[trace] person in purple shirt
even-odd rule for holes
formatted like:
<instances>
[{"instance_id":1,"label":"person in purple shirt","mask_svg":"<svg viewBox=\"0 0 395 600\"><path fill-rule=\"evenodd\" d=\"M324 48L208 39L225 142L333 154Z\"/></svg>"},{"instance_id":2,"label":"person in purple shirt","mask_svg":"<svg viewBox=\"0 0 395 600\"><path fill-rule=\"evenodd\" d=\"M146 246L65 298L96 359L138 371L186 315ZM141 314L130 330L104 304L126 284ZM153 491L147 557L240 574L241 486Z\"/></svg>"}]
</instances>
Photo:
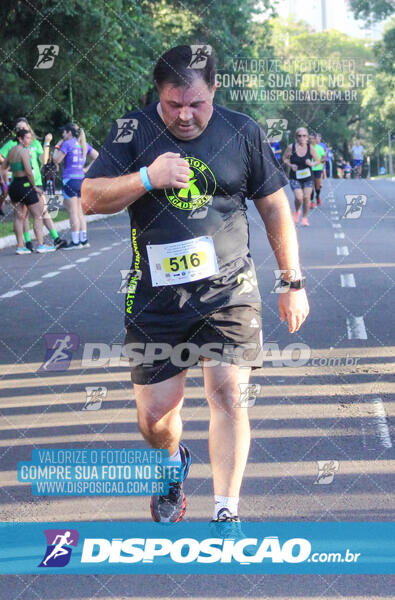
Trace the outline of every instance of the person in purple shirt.
<instances>
[{"instance_id":1,"label":"person in purple shirt","mask_svg":"<svg viewBox=\"0 0 395 600\"><path fill-rule=\"evenodd\" d=\"M62 138L55 147L53 159L56 164L60 164L64 160L64 165L62 178L63 184L62 192L64 197L65 205L69 215L72 239L63 249L70 250L89 247L87 232L86 219L82 209L80 189L87 170L84 166L88 157L90 162L89 166L97 157L98 153L91 145L87 143L84 131L78 127L75 123L68 123L62 129Z\"/></svg>"}]
</instances>

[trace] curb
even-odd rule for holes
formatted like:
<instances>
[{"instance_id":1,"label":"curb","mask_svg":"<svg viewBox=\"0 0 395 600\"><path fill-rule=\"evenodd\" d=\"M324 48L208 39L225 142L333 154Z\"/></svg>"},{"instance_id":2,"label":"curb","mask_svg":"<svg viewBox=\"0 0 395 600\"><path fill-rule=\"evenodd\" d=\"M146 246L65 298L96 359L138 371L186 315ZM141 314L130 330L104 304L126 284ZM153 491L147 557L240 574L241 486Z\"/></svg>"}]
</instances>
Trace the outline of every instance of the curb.
<instances>
[{"instance_id":1,"label":"curb","mask_svg":"<svg viewBox=\"0 0 395 600\"><path fill-rule=\"evenodd\" d=\"M8 247L16 245L15 233L7 236L0 238L0 250ZM89 222L96 221L117 216L123 212L122 210L121 212L113 214L108 214L86 215L86 221ZM70 228L70 224L68 219L54 223L55 227L58 232L65 230ZM35 235L33 230L31 228L30 233L32 239L35 239Z\"/></svg>"}]
</instances>

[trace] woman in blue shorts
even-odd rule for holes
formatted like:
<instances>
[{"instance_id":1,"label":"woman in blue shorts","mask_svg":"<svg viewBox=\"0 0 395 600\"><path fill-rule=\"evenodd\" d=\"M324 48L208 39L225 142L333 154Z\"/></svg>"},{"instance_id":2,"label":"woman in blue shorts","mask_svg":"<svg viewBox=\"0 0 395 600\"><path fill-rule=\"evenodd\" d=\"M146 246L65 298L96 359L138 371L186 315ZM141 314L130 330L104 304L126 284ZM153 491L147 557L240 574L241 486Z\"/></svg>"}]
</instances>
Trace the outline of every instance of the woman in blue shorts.
<instances>
[{"instance_id":1,"label":"woman in blue shorts","mask_svg":"<svg viewBox=\"0 0 395 600\"><path fill-rule=\"evenodd\" d=\"M55 148L53 159L56 164L60 164L64 160L63 178L63 186L62 190L66 208L69 215L72 239L63 249L70 250L89 247L87 232L86 219L82 210L80 193L81 185L85 175L84 165L88 156L92 163L98 156L98 152L86 142L85 133L74 123L68 123L63 128L62 134L63 140L59 141Z\"/></svg>"},{"instance_id":2,"label":"woman in blue shorts","mask_svg":"<svg viewBox=\"0 0 395 600\"><path fill-rule=\"evenodd\" d=\"M296 225L299 222L301 205L303 205L301 226L309 226L309 222L307 217L309 209L313 181L311 168L313 159L318 163L318 158L314 149L308 141L308 132L306 128L301 127L296 130L295 142L289 145L284 153L283 162L290 167L289 183L294 193L295 203L295 207L294 220Z\"/></svg>"}]
</instances>

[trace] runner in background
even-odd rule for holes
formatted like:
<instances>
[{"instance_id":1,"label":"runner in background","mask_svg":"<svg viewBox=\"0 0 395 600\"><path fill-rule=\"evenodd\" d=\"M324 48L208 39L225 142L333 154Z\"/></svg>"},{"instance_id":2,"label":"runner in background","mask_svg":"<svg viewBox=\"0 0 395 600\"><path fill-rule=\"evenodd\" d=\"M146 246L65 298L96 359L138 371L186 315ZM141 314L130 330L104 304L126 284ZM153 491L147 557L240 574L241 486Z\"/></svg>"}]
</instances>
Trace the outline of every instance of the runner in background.
<instances>
[{"instance_id":1,"label":"runner in background","mask_svg":"<svg viewBox=\"0 0 395 600\"><path fill-rule=\"evenodd\" d=\"M342 156L340 156L336 162L337 172L337 174L338 178L343 179L344 177L344 171L346 163L345 162Z\"/></svg>"},{"instance_id":2,"label":"runner in background","mask_svg":"<svg viewBox=\"0 0 395 600\"><path fill-rule=\"evenodd\" d=\"M358 179L362 177L362 173L364 154L365 150L363 145L360 144L360 140L356 137L355 144L352 146L351 151L353 159L353 165L354 171Z\"/></svg>"},{"instance_id":3,"label":"runner in background","mask_svg":"<svg viewBox=\"0 0 395 600\"><path fill-rule=\"evenodd\" d=\"M308 132L306 128L301 127L296 130L295 142L287 147L283 159L284 164L290 167L290 180L289 182L294 194L295 209L294 218L295 224L298 224L300 216L300 210L303 203L302 214L302 226L309 226L308 215L310 201L313 190L313 180L311 168L314 160L318 162L318 157L314 149L308 141Z\"/></svg>"},{"instance_id":4,"label":"runner in background","mask_svg":"<svg viewBox=\"0 0 395 600\"><path fill-rule=\"evenodd\" d=\"M281 163L281 156L282 152L280 142L278 141L271 141L270 144L272 150L277 160Z\"/></svg>"},{"instance_id":5,"label":"runner in background","mask_svg":"<svg viewBox=\"0 0 395 600\"><path fill-rule=\"evenodd\" d=\"M86 219L81 206L81 185L85 176L84 167L87 157L93 162L97 158L98 153L92 146L87 143L84 131L78 127L76 123L68 123L62 129L62 139L56 144L53 159L56 165L64 161L63 177L63 188L62 190L66 208L69 215L71 231L71 241L63 248L66 250L71 250L90 247L87 236L87 230Z\"/></svg>"},{"instance_id":6,"label":"runner in background","mask_svg":"<svg viewBox=\"0 0 395 600\"><path fill-rule=\"evenodd\" d=\"M2 169L11 169L13 175L13 179L8 190L11 201L14 205L15 211L14 229L17 240L17 254L30 254L32 251L24 246L23 226L28 210L33 218L33 226L38 244L35 251L42 254L56 250L53 246L48 246L43 243L43 237L41 213L41 208L39 200L42 190L36 186L31 164L30 146L32 142L32 133L26 129L22 129L17 132L16 140L17 144L10 149L7 154L7 158L3 161Z\"/></svg>"},{"instance_id":7,"label":"runner in background","mask_svg":"<svg viewBox=\"0 0 395 600\"><path fill-rule=\"evenodd\" d=\"M49 133L45 136L44 143L44 148L36 137L34 132L28 121L23 117L19 117L15 123L15 131L25 129L31 133L31 144L29 148L31 165L35 183L36 186L42 189L42 178L40 168L40 164L45 165L48 160L50 143L53 134ZM66 242L60 237L48 212L46 199L44 194L40 194L39 199L43 223L50 234L56 249L62 247ZM32 252L33 246L31 239L30 231L29 215L27 214L23 227L25 243L26 247ZM14 139L10 139L0 150L0 166L10 151L18 143ZM7 174L5 173L3 179L7 179ZM17 218L15 211L13 219Z\"/></svg>"},{"instance_id":8,"label":"runner in background","mask_svg":"<svg viewBox=\"0 0 395 600\"><path fill-rule=\"evenodd\" d=\"M350 162L351 161L346 161L344 169L345 177L345 178L349 179L351 178L351 174L352 168Z\"/></svg>"},{"instance_id":9,"label":"runner in background","mask_svg":"<svg viewBox=\"0 0 395 600\"><path fill-rule=\"evenodd\" d=\"M327 177L332 178L333 176L333 164L334 156L332 148L328 146L327 150L326 159L326 173Z\"/></svg>"},{"instance_id":10,"label":"runner in background","mask_svg":"<svg viewBox=\"0 0 395 600\"><path fill-rule=\"evenodd\" d=\"M317 142L316 143L320 145L324 150L327 155L328 148L327 144L322 141L322 138L321 133L316 132L316 138ZM325 179L326 177L326 170L327 169L323 168L322 173L322 178ZM327 157L325 154L325 159L324 166L327 158Z\"/></svg>"},{"instance_id":11,"label":"runner in background","mask_svg":"<svg viewBox=\"0 0 395 600\"><path fill-rule=\"evenodd\" d=\"M321 204L320 193L322 185L322 180L323 166L325 162L326 151L320 143L317 143L317 137L315 133L311 133L310 136L310 143L316 154L316 157L313 156L314 160L312 170L316 195L316 201L318 206L322 205ZM311 193L311 202L310 207L311 209L315 208L314 201L314 188Z\"/></svg>"}]
</instances>

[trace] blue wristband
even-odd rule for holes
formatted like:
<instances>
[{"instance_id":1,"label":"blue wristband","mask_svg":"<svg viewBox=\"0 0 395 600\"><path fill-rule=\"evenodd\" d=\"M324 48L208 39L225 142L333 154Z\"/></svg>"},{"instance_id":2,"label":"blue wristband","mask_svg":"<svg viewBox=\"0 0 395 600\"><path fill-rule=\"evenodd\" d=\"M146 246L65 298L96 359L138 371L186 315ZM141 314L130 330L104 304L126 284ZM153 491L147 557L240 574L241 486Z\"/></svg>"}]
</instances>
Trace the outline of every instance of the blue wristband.
<instances>
[{"instance_id":1,"label":"blue wristband","mask_svg":"<svg viewBox=\"0 0 395 600\"><path fill-rule=\"evenodd\" d=\"M144 186L147 191L151 191L153 188L149 178L148 173L147 167L141 167L139 171L141 176L142 182Z\"/></svg>"}]
</instances>

